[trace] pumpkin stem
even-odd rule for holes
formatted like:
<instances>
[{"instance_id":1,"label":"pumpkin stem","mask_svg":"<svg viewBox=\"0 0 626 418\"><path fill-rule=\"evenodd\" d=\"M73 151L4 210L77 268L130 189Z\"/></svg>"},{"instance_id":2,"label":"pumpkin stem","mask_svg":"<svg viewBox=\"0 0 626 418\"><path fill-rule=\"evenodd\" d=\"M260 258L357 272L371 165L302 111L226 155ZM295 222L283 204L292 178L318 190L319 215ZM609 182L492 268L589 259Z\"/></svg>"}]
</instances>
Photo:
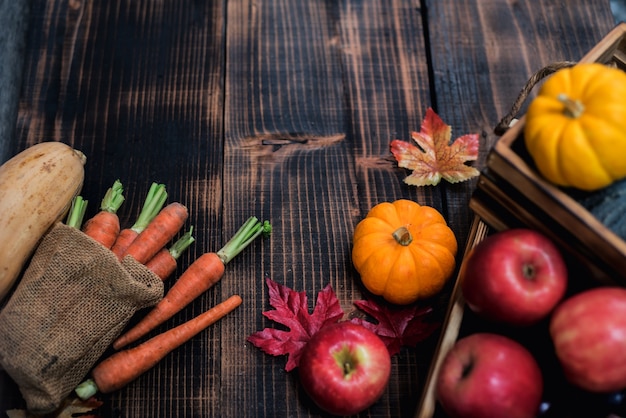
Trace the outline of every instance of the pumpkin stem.
<instances>
[{"instance_id":1,"label":"pumpkin stem","mask_svg":"<svg viewBox=\"0 0 626 418\"><path fill-rule=\"evenodd\" d=\"M569 117L575 119L580 117L584 113L585 108L583 104L580 100L573 100L569 98L566 94L562 93L557 96L557 99L565 106L564 110L564 114Z\"/></svg>"},{"instance_id":2,"label":"pumpkin stem","mask_svg":"<svg viewBox=\"0 0 626 418\"><path fill-rule=\"evenodd\" d=\"M392 233L394 238L400 245L407 246L412 242L413 238L410 232L406 226L402 226Z\"/></svg>"}]
</instances>

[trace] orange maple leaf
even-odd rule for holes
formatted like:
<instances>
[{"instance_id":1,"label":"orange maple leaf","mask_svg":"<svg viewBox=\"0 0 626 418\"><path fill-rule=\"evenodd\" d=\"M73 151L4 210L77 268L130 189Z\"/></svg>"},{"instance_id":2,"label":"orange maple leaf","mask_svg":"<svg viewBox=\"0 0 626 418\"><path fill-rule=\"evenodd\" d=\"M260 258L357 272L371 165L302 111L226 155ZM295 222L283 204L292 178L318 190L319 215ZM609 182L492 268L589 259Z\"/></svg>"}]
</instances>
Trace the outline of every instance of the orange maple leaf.
<instances>
[{"instance_id":1,"label":"orange maple leaf","mask_svg":"<svg viewBox=\"0 0 626 418\"><path fill-rule=\"evenodd\" d=\"M479 147L478 134L466 134L456 139L450 145L451 133L451 127L445 123L432 109L428 108L424 119L422 123L420 132L412 132L411 137L417 143L417 147L406 141L398 140L391 141L390 148L400 167L412 170L411 174L404 179L405 183L416 186L437 185L442 178L451 183L461 182L479 175L479 170L465 163L477 160Z\"/></svg>"}]
</instances>

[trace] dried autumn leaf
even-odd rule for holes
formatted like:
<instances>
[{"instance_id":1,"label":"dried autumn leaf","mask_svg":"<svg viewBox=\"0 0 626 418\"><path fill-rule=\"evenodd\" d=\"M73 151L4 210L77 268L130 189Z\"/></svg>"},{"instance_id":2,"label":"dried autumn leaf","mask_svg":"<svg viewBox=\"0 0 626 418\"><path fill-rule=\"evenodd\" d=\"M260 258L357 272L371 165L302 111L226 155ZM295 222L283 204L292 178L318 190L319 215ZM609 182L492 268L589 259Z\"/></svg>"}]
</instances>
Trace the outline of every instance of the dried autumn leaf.
<instances>
[{"instance_id":1,"label":"dried autumn leaf","mask_svg":"<svg viewBox=\"0 0 626 418\"><path fill-rule=\"evenodd\" d=\"M344 314L337 298L331 286L327 285L323 290L319 292L313 313L309 314L306 292L297 292L272 280L267 277L266 282L269 292L269 304L276 309L263 312L265 317L287 327L289 331L270 328L251 334L247 340L268 354L276 356L281 355L288 355L288 360L285 367L285 371L290 371L298 366L302 350L306 344L315 333L324 326L338 321Z\"/></svg>"},{"instance_id":2,"label":"dried autumn leaf","mask_svg":"<svg viewBox=\"0 0 626 418\"><path fill-rule=\"evenodd\" d=\"M37 418L71 418L79 415L82 418L98 418L98 415L85 415L89 413L102 406L103 402L92 397L86 400L82 400L78 398L67 398L55 412L44 416L37 416ZM8 418L35 418L25 410L19 409L6 410Z\"/></svg>"},{"instance_id":3,"label":"dried autumn leaf","mask_svg":"<svg viewBox=\"0 0 626 418\"><path fill-rule=\"evenodd\" d=\"M463 135L450 144L451 136L451 127L445 123L432 109L428 108L424 119L422 123L420 132L412 132L412 139L416 142L417 146L403 140L395 140L391 142L390 148L400 167L412 170L411 174L404 179L405 183L416 186L437 185L442 178L451 183L461 182L479 175L479 170L465 163L477 160L479 147L478 134Z\"/></svg>"},{"instance_id":4,"label":"dried autumn leaf","mask_svg":"<svg viewBox=\"0 0 626 418\"><path fill-rule=\"evenodd\" d=\"M352 322L363 325L378 335L383 341L387 347L391 355L397 354L400 350L402 346L409 347L414 347L421 341L427 338L440 327L439 323L424 321L432 311L432 307L422 307L415 305L407 307L391 307L379 304L371 300L361 300L353 302L357 307L377 321L377 323L373 323L361 318L355 318L351 319Z\"/></svg>"}]
</instances>

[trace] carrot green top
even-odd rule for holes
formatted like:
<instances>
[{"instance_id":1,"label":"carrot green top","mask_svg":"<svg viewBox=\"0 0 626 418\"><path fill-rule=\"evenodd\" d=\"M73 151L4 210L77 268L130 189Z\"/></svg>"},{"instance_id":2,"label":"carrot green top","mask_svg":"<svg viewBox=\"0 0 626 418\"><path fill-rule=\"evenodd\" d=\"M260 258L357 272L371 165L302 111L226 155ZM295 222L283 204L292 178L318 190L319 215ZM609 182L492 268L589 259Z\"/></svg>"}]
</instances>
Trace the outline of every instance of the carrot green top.
<instances>
[{"instance_id":1,"label":"carrot green top","mask_svg":"<svg viewBox=\"0 0 626 418\"><path fill-rule=\"evenodd\" d=\"M251 216L240 228L235 234L217 253L218 256L225 265L244 249L261 234L267 236L271 234L272 228L268 220L260 222L257 217Z\"/></svg>"},{"instance_id":2,"label":"carrot green top","mask_svg":"<svg viewBox=\"0 0 626 418\"><path fill-rule=\"evenodd\" d=\"M125 199L123 195L123 188L122 184L120 180L116 180L112 186L108 189L103 198L101 204L100 209L107 212L116 213Z\"/></svg>"},{"instance_id":3,"label":"carrot green top","mask_svg":"<svg viewBox=\"0 0 626 418\"><path fill-rule=\"evenodd\" d=\"M82 196L75 196L72 201L70 209L67 217L66 224L71 227L79 229L82 227L83 220L85 215L88 202L87 200L84 200Z\"/></svg>"},{"instance_id":4,"label":"carrot green top","mask_svg":"<svg viewBox=\"0 0 626 418\"><path fill-rule=\"evenodd\" d=\"M143 207L138 218L131 228L134 231L138 233L144 230L153 218L159 213L168 197L165 186L162 184L152 183L145 199Z\"/></svg>"}]
</instances>

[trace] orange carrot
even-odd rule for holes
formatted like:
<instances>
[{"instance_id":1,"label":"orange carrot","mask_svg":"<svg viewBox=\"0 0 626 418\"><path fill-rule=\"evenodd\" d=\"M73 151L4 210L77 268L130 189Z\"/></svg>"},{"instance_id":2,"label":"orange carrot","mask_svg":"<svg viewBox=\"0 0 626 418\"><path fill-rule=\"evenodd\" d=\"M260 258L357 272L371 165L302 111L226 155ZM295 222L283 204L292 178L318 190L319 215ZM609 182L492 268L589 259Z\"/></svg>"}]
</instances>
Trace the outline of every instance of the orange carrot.
<instances>
[{"instance_id":1,"label":"orange carrot","mask_svg":"<svg viewBox=\"0 0 626 418\"><path fill-rule=\"evenodd\" d=\"M123 257L127 249L132 242L147 226L161 210L167 198L167 193L164 185L155 183L152 183L146 197L141 211L135 223L129 228L125 228L121 230L115 242L110 250L120 259Z\"/></svg>"},{"instance_id":2,"label":"orange carrot","mask_svg":"<svg viewBox=\"0 0 626 418\"><path fill-rule=\"evenodd\" d=\"M187 233L186 233L179 239L168 249L162 249L144 265L163 280L167 279L172 274L173 274L177 266L177 261L180 256L195 240L192 235L193 227L191 227Z\"/></svg>"},{"instance_id":3,"label":"orange carrot","mask_svg":"<svg viewBox=\"0 0 626 418\"><path fill-rule=\"evenodd\" d=\"M109 188L101 202L100 211L86 222L83 226L82 230L85 234L106 247L110 249L120 232L120 221L117 214L118 209L124 201L123 191L123 187L120 181L116 180L111 188Z\"/></svg>"},{"instance_id":4,"label":"orange carrot","mask_svg":"<svg viewBox=\"0 0 626 418\"><path fill-rule=\"evenodd\" d=\"M204 254L194 261L183 273L170 289L161 301L151 310L133 327L116 339L113 343L113 348L118 349L142 337L170 318L211 287L222 278L226 264L262 233L266 235L271 232L271 226L268 221L261 222L255 217L250 217L228 243L216 253L210 252Z\"/></svg>"},{"instance_id":5,"label":"orange carrot","mask_svg":"<svg viewBox=\"0 0 626 418\"><path fill-rule=\"evenodd\" d=\"M234 295L214 307L194 318L180 325L154 337L135 347L115 353L98 364L91 372L91 378L86 380L74 390L81 399L86 400L98 392L109 393L121 389L157 364L168 354L231 312L241 304L243 299L238 295Z\"/></svg>"},{"instance_id":6,"label":"orange carrot","mask_svg":"<svg viewBox=\"0 0 626 418\"><path fill-rule=\"evenodd\" d=\"M173 238L181 229L188 217L188 211L185 205L178 202L173 202L164 207L128 247L124 255L130 255L141 264L145 264Z\"/></svg>"},{"instance_id":7,"label":"orange carrot","mask_svg":"<svg viewBox=\"0 0 626 418\"><path fill-rule=\"evenodd\" d=\"M110 250L121 260L123 257L129 245L135 240L138 235L138 232L131 228L125 228L120 231L116 240Z\"/></svg>"}]
</instances>

